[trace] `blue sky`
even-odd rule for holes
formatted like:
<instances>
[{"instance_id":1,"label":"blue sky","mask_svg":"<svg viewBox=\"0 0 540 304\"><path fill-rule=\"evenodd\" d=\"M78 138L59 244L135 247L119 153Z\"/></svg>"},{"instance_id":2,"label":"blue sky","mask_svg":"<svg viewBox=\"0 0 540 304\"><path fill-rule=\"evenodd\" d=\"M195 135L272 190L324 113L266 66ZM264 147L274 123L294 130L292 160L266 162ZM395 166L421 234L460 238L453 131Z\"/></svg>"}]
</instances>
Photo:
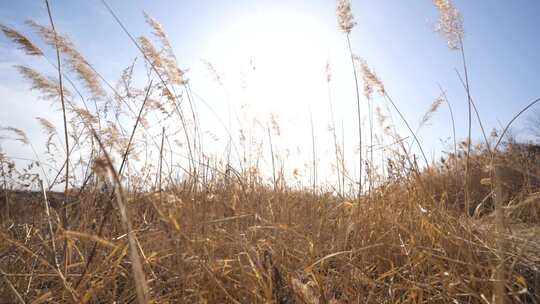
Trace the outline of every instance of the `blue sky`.
<instances>
[{"instance_id":1,"label":"blue sky","mask_svg":"<svg viewBox=\"0 0 540 304\"><path fill-rule=\"evenodd\" d=\"M211 104L215 113L227 113L226 99L239 110L248 108L246 116L268 119L268 112L276 113L284 131L281 146L304 151L309 159L309 108L313 113L319 142L329 142L327 127L330 121L324 70L326 62L330 62L333 71L332 96L338 121L343 121L347 146L352 147L356 142L354 87L351 68L347 57L345 37L337 29L334 0L247 1L144 1L120 0L108 1L134 36L151 32L144 22L143 10L162 23L170 38L181 65L186 68L195 93ZM466 136L466 95L453 69L462 70L459 52L448 50L443 38L432 30L437 18L437 12L430 0L408 1L399 0L351 1L357 25L351 35L354 52L367 60L385 84L386 88L413 126L439 94L438 83L444 87L454 108L460 139ZM499 128L531 100L540 96L540 40L540 2L532 0L501 1L495 0L473 1L459 0L454 3L463 15L465 32L465 48L470 74L472 94L487 129ZM110 81L117 80L121 70L139 54L99 1L50 0L58 31L68 34L86 57ZM44 139L33 117L46 116L59 123L59 113L46 102L40 101L11 66L15 64L29 64L51 75L53 71L43 62L23 56L5 37L0 37L0 125L22 127L38 146ZM18 29L36 38L23 23L27 18L48 24L44 2L32 0L0 1L0 22ZM429 127L422 129L419 135L430 157L440 156L443 141L451 135L448 111L443 107L434 116ZM212 62L225 80L226 91L216 86L201 60ZM201 110L203 127L218 134L220 127L210 111ZM1 145L9 155L29 153L7 142ZM474 139L481 139L475 124ZM402 126L398 129L405 136L407 132ZM356 159L351 148L350 159ZM519 122L515 130L520 134Z\"/></svg>"}]
</instances>

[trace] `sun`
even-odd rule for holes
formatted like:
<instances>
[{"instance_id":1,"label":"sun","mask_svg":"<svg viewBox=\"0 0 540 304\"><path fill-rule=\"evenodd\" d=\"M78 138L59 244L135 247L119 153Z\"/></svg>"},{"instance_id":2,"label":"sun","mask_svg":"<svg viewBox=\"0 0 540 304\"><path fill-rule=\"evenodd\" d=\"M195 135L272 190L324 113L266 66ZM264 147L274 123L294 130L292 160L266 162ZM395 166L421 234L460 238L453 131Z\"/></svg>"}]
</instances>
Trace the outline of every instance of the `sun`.
<instances>
[{"instance_id":1,"label":"sun","mask_svg":"<svg viewBox=\"0 0 540 304\"><path fill-rule=\"evenodd\" d=\"M204 53L205 59L214 64L222 75L229 91L235 100L241 99L243 103L248 103L251 113L256 116L266 115L270 112L277 113L285 117L297 117L299 112L305 112L308 107L313 108L321 98L326 101L325 66L332 53L342 48L342 41L333 24L329 25L319 16L311 15L307 12L296 11L286 7L272 7L237 18L210 36Z\"/></svg>"},{"instance_id":2,"label":"sun","mask_svg":"<svg viewBox=\"0 0 540 304\"><path fill-rule=\"evenodd\" d=\"M198 75L199 91L206 96L213 111L209 116L214 116L203 123L221 138L227 138L227 134L236 134L239 130L250 132L253 138L268 140L268 130L277 122L282 133L271 140L275 146L291 149L283 152L290 163L301 169L305 164L312 142L310 134L314 133L320 144L330 142L329 124L331 119L329 108L329 97L330 93L326 70L329 61L331 65L334 80L332 85L342 83L350 83L354 79L343 78L339 75L350 76L350 59L343 35L339 32L332 11L327 18L282 6L270 8L241 16L232 20L209 36L201 57L205 62L210 62L219 75L224 91L211 82L213 78L205 63L201 65L202 74ZM354 98L340 92L354 93L336 86L331 94L335 100L334 109L336 116L343 117L339 112L350 113L337 104ZM321 161L329 157L329 150L325 148L318 152L318 156ZM220 116L220 122L214 119L215 113ZM231 131L225 135L224 126Z\"/></svg>"}]
</instances>

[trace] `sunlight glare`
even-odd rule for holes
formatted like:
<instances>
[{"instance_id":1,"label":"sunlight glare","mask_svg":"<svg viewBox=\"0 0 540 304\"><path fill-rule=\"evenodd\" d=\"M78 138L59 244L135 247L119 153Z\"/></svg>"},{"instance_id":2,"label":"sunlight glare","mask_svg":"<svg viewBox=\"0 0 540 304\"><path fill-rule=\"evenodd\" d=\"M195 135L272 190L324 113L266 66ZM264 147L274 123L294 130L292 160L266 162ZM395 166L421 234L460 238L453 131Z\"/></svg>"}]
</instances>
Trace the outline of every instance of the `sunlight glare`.
<instances>
[{"instance_id":1,"label":"sunlight glare","mask_svg":"<svg viewBox=\"0 0 540 304\"><path fill-rule=\"evenodd\" d=\"M251 116L259 116L271 112L290 119L297 118L301 112L307 118L308 107L312 107L317 104L325 103L327 94L325 80L325 66L332 50L342 48L342 42L334 29L313 16L300 12L275 8L243 17L233 22L211 38L207 49L204 53L206 58L218 67L224 76L226 85L234 100L241 96L244 109L246 105Z\"/></svg>"}]
</instances>

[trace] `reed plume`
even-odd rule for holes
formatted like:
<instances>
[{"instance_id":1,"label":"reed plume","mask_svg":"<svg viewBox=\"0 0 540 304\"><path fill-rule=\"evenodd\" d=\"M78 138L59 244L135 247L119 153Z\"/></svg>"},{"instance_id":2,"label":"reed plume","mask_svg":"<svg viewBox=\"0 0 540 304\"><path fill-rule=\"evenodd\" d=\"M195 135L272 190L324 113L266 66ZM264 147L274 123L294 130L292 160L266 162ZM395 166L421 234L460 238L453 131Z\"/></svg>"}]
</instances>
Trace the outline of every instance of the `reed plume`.
<instances>
[{"instance_id":1,"label":"reed plume","mask_svg":"<svg viewBox=\"0 0 540 304\"><path fill-rule=\"evenodd\" d=\"M179 68L177 62L172 46L161 24L156 20L150 16L146 13L144 13L145 19L147 24L151 26L153 30L152 34L158 39L162 46L162 52L151 54L159 57L160 66L168 77L170 82L180 85L186 84L188 82L185 78L185 71ZM149 58L156 59L156 57L151 57ZM150 43L146 40L146 44Z\"/></svg>"},{"instance_id":2,"label":"reed plume","mask_svg":"<svg viewBox=\"0 0 540 304\"><path fill-rule=\"evenodd\" d=\"M420 128L426 124L428 123L432 116L438 109L443 102L444 100L441 95L433 101L429 108L424 114L421 119L419 124L419 128Z\"/></svg>"},{"instance_id":3,"label":"reed plume","mask_svg":"<svg viewBox=\"0 0 540 304\"><path fill-rule=\"evenodd\" d=\"M337 6L336 11L338 22L339 29L343 32L349 34L356 23L352 14L351 5L350 0L337 0Z\"/></svg>"},{"instance_id":4,"label":"reed plume","mask_svg":"<svg viewBox=\"0 0 540 304\"><path fill-rule=\"evenodd\" d=\"M424 114L420 120L418 127L416 129L415 134L417 135L422 127L423 127L429 123L429 121L433 115L438 109L443 102L444 100L442 96L439 96L433 101L428 109ZM414 144L414 142L412 142L409 146L408 151L409 154Z\"/></svg>"},{"instance_id":5,"label":"reed plume","mask_svg":"<svg viewBox=\"0 0 540 304\"><path fill-rule=\"evenodd\" d=\"M41 117L36 117L36 121L37 119L39 123L47 135L53 134L57 133L56 126L55 128L54 124L45 118Z\"/></svg>"},{"instance_id":6,"label":"reed plume","mask_svg":"<svg viewBox=\"0 0 540 304\"><path fill-rule=\"evenodd\" d=\"M383 83L372 68L369 67L366 60L355 55L355 60L359 65L362 73L362 77L364 82L364 93L367 98L371 98L372 92L373 94L373 89L376 89L380 95L384 96L386 92L385 87Z\"/></svg>"},{"instance_id":7,"label":"reed plume","mask_svg":"<svg viewBox=\"0 0 540 304\"><path fill-rule=\"evenodd\" d=\"M15 134L17 137L13 139L24 144L25 145L29 145L30 143L30 142L25 132L22 130L18 128L12 127L5 127L1 129L0 130L4 130Z\"/></svg>"},{"instance_id":8,"label":"reed plume","mask_svg":"<svg viewBox=\"0 0 540 304\"><path fill-rule=\"evenodd\" d=\"M151 26L153 30L152 34L157 38L158 38L162 45L163 45L164 49L168 54L167 55L171 57L174 57L173 49L171 44L164 30L162 25L155 19L153 18L145 12L144 15L147 24Z\"/></svg>"},{"instance_id":9,"label":"reed plume","mask_svg":"<svg viewBox=\"0 0 540 304\"><path fill-rule=\"evenodd\" d=\"M32 84L31 90L35 90L40 92L43 99L57 101L60 96L60 90L59 83L54 79L49 78L45 76L37 71L29 67L20 65L16 65L15 67L20 74ZM63 92L66 98L67 97L71 96L71 93L64 88Z\"/></svg>"},{"instance_id":10,"label":"reed plume","mask_svg":"<svg viewBox=\"0 0 540 304\"><path fill-rule=\"evenodd\" d=\"M150 61L151 65L153 65L157 68L161 70L162 70L164 65L162 59L162 57L160 53L154 46L150 39L144 36L138 37L138 41L142 49L142 51L145 57Z\"/></svg>"},{"instance_id":11,"label":"reed plume","mask_svg":"<svg viewBox=\"0 0 540 304\"><path fill-rule=\"evenodd\" d=\"M54 135L58 135L57 130L53 123L46 119L47 118L40 117L36 117L36 119L41 126L45 133L47 137L47 139L45 143L45 147L48 154L52 156L53 150L53 148L57 152L58 150L56 145L53 141Z\"/></svg>"},{"instance_id":12,"label":"reed plume","mask_svg":"<svg viewBox=\"0 0 540 304\"><path fill-rule=\"evenodd\" d=\"M220 75L213 64L210 62L206 60L202 60L202 62L206 67L209 72L212 76L215 81L221 86L223 86L223 83Z\"/></svg>"},{"instance_id":13,"label":"reed plume","mask_svg":"<svg viewBox=\"0 0 540 304\"><path fill-rule=\"evenodd\" d=\"M106 93L99 80L96 72L90 65L67 36L56 33L49 27L43 26L32 20L29 20L25 22L36 31L48 45L54 48L58 47L59 50L65 57L66 62L71 71L76 74L77 78L83 83L87 90L91 93L93 98L100 99L104 97Z\"/></svg>"},{"instance_id":14,"label":"reed plume","mask_svg":"<svg viewBox=\"0 0 540 304\"><path fill-rule=\"evenodd\" d=\"M141 51L150 64L150 65L154 67L158 73L164 77L167 83L172 84L185 84L186 82L184 78L184 72L178 68L171 57L164 54L164 52L157 49L149 38L142 36L137 39L141 48ZM163 94L173 101L176 101L175 95L167 85L163 85L162 88Z\"/></svg>"},{"instance_id":15,"label":"reed plume","mask_svg":"<svg viewBox=\"0 0 540 304\"><path fill-rule=\"evenodd\" d=\"M98 118L97 116L88 110L78 107L74 107L72 110L76 115L79 119L80 118L84 125L91 125L97 123L99 119Z\"/></svg>"},{"instance_id":16,"label":"reed plume","mask_svg":"<svg viewBox=\"0 0 540 304\"><path fill-rule=\"evenodd\" d=\"M23 50L27 55L38 56L44 55L43 53L39 47L38 47L24 35L16 30L6 26L0 23L0 30L10 39L16 44L18 45L18 49Z\"/></svg>"},{"instance_id":17,"label":"reed plume","mask_svg":"<svg viewBox=\"0 0 540 304\"><path fill-rule=\"evenodd\" d=\"M464 36L463 19L460 13L454 5L452 0L433 0L433 4L435 5L439 12L439 18L434 30L439 33L447 40L448 46L451 50L456 50L460 49Z\"/></svg>"}]
</instances>

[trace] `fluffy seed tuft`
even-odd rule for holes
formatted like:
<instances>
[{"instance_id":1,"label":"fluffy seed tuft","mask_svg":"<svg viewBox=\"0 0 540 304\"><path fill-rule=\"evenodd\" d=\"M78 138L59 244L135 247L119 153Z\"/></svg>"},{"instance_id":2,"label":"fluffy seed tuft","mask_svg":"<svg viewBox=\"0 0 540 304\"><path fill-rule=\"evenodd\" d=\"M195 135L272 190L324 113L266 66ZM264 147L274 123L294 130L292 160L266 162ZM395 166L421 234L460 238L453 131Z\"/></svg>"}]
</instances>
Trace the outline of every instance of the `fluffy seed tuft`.
<instances>
[{"instance_id":1,"label":"fluffy seed tuft","mask_svg":"<svg viewBox=\"0 0 540 304\"><path fill-rule=\"evenodd\" d=\"M434 30L439 33L447 40L448 46L450 49L455 50L460 48L464 37L463 19L460 13L454 5L452 0L433 0L433 4L435 5L439 12L439 18Z\"/></svg>"},{"instance_id":2,"label":"fluffy seed tuft","mask_svg":"<svg viewBox=\"0 0 540 304\"><path fill-rule=\"evenodd\" d=\"M337 6L336 11L338 23L340 30L348 34L356 24L353 17L351 8L351 4L349 0L337 0Z\"/></svg>"}]
</instances>

